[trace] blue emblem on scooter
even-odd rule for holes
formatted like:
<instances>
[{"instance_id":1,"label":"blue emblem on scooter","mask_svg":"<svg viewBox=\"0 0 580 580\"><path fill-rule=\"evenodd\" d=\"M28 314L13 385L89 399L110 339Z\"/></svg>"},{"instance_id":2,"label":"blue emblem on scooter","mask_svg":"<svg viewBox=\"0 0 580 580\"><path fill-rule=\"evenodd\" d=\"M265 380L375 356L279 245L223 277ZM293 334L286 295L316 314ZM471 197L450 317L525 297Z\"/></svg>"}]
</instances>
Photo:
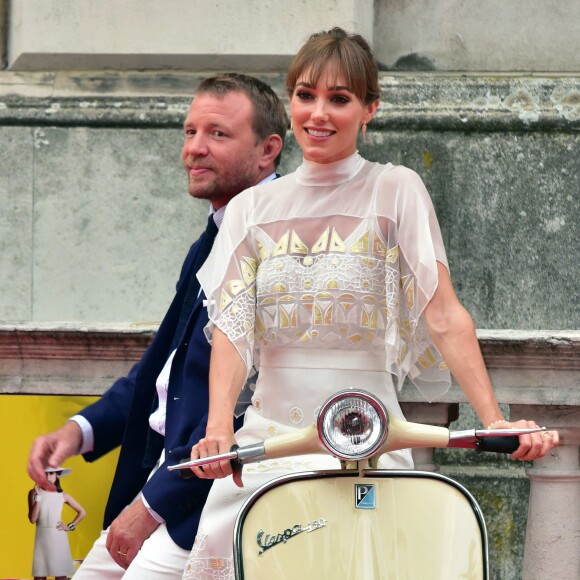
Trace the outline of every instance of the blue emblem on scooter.
<instances>
[{"instance_id":1,"label":"blue emblem on scooter","mask_svg":"<svg viewBox=\"0 0 580 580\"><path fill-rule=\"evenodd\" d=\"M358 509L375 509L376 505L375 484L355 484L355 507Z\"/></svg>"}]
</instances>

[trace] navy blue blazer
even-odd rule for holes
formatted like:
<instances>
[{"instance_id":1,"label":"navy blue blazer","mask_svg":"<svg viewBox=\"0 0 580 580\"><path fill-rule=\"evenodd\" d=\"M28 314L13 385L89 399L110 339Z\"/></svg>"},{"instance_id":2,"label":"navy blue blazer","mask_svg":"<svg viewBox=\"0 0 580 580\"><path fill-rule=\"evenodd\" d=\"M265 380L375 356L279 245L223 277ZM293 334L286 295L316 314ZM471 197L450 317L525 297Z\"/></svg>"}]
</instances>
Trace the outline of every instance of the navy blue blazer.
<instances>
[{"instance_id":1,"label":"navy blue blazer","mask_svg":"<svg viewBox=\"0 0 580 580\"><path fill-rule=\"evenodd\" d=\"M121 444L120 454L105 513L104 530L134 498L142 491L151 508L165 519L168 531L173 541L183 549L191 549L196 535L200 516L213 481L195 478L185 479L176 471L167 471L166 466L189 457L191 448L205 433L209 400L208 387L210 347L202 330L208 321L207 310L203 305L203 293L198 297L172 363L168 392L165 438L161 437L149 427L149 416L157 406L156 380L168 358L200 240L198 239L191 247L183 265L175 296L152 342L140 360L126 376L117 380L101 398L80 413L90 422L94 431L94 450L84 455L86 461L93 461ZM166 462L147 480L153 465L164 446Z\"/></svg>"}]
</instances>

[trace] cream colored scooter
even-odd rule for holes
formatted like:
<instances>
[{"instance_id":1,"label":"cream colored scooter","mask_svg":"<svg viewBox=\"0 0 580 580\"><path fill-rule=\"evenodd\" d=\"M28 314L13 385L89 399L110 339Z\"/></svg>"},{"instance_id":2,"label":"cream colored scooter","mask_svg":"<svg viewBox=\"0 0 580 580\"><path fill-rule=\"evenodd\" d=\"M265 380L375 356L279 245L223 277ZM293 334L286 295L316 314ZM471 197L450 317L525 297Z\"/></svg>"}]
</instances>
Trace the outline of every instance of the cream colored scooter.
<instances>
[{"instance_id":1,"label":"cream colored scooter","mask_svg":"<svg viewBox=\"0 0 580 580\"><path fill-rule=\"evenodd\" d=\"M487 532L480 507L467 489L454 480L436 473L408 470L386 470L377 468L378 457L385 452L406 448L427 447L458 447L497 452L512 453L518 446L518 435L542 429L493 429L452 432L445 428L406 422L389 415L382 403L369 393L359 390L346 390L333 395L322 407L316 424L288 435L273 437L259 444L234 448L232 452L176 465L169 469L179 469L230 459L237 470L245 463L310 453L329 453L341 460L341 469L306 472L280 477L261 487L247 500L237 518L233 540L236 575L237 580L286 579L315 580L485 580L489 577Z\"/></svg>"}]
</instances>

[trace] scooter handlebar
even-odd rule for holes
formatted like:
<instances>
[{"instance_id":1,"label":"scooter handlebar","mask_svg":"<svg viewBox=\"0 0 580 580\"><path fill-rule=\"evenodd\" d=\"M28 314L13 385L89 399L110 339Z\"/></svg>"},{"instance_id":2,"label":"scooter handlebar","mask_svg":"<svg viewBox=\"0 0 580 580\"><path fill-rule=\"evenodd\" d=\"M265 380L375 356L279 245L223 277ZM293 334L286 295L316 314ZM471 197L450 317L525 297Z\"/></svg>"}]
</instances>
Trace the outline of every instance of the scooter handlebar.
<instances>
[{"instance_id":1,"label":"scooter handlebar","mask_svg":"<svg viewBox=\"0 0 580 580\"><path fill-rule=\"evenodd\" d=\"M407 422L391 416L389 420L389 434L378 454L406 448L421 447L434 447L469 448L476 449L478 453L490 452L511 454L519 447L518 436L546 430L546 427L518 429L494 429L459 431L450 432L447 428ZM197 467L224 460L230 460L235 468L239 469L243 464L256 462L265 459L271 459L311 453L324 453L325 449L320 439L316 426L312 425L303 429L283 435L270 438L263 442L241 447L234 445L230 452L190 461L184 460L176 465L168 466L167 470L185 470L192 467ZM192 476L187 471L182 476Z\"/></svg>"}]
</instances>

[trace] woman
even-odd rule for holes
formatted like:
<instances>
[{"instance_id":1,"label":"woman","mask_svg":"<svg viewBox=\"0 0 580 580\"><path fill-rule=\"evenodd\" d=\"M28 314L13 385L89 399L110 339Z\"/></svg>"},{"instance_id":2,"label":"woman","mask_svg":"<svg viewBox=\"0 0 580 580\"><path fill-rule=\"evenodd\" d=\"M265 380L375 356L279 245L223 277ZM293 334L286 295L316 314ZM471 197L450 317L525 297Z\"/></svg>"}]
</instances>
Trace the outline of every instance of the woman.
<instances>
[{"instance_id":1,"label":"woman","mask_svg":"<svg viewBox=\"0 0 580 580\"><path fill-rule=\"evenodd\" d=\"M244 445L311 424L324 400L339 389L356 386L377 394L391 411L402 417L396 394L407 375L429 401L444 393L450 385L449 367L485 426L536 425L531 420L511 423L503 419L482 360L472 320L456 298L451 282L439 226L428 194L420 178L408 168L367 162L356 153L357 134L365 132L379 105L378 67L364 38L336 29L311 36L296 56L288 71L287 86L294 134L305 159L295 173L240 194L230 203L210 263L219 267L204 267L198 275L208 299L212 353L210 373L210 407L206 436L192 450L192 459L228 451L234 442ZM244 467L244 491L237 489L230 477L214 482L184 578L226 578L231 573L233 520L244 499L259 485L284 473L339 465L333 458L307 456L266 462ZM259 367L259 377L243 428L234 435L231 416L240 390L251 365ZM557 441L557 434L524 436L513 458L532 459L545 454ZM228 461L192 470L199 477L224 478L232 473ZM413 466L409 450L382 456L383 467L408 468Z\"/></svg>"},{"instance_id":2,"label":"woman","mask_svg":"<svg viewBox=\"0 0 580 580\"><path fill-rule=\"evenodd\" d=\"M52 492L41 488L37 483L28 495L28 516L31 523L36 524L36 528L33 559L33 575L35 580L42 580L54 575L55 580L64 580L75 571L70 549L67 532L74 531L76 526L86 515L84 508L73 498L62 490L59 478L71 472L70 468L58 468L46 467L48 481L56 486L56 491ZM66 502L76 513L76 517L68 524L64 524L61 519L62 509Z\"/></svg>"}]
</instances>

